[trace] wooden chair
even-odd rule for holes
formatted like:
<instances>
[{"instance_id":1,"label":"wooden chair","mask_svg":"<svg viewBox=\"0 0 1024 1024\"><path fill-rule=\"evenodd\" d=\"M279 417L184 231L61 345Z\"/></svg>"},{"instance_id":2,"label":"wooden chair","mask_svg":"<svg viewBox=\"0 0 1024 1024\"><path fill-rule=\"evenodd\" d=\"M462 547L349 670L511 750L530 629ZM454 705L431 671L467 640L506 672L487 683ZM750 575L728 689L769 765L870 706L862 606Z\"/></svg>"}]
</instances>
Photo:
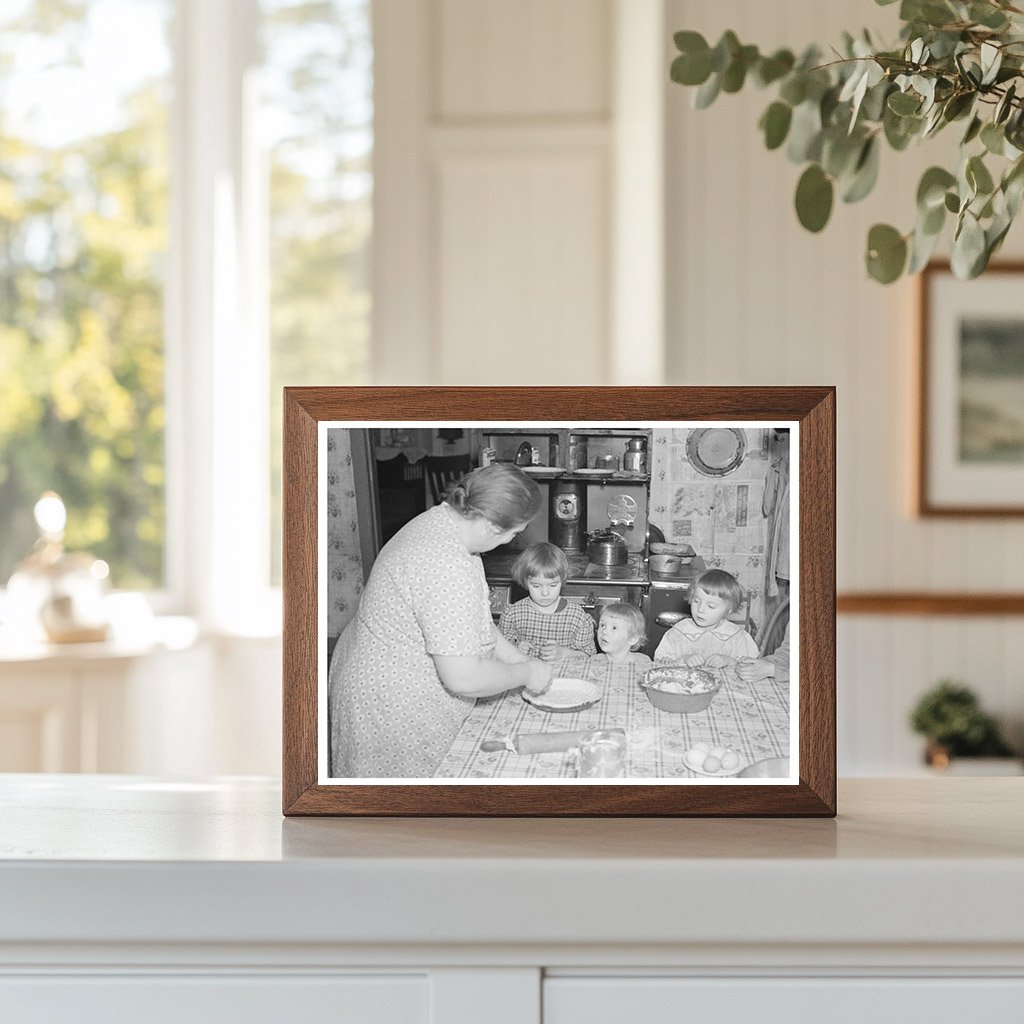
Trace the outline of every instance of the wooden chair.
<instances>
[{"instance_id":1,"label":"wooden chair","mask_svg":"<svg viewBox=\"0 0 1024 1024\"><path fill-rule=\"evenodd\" d=\"M386 543L403 525L426 509L426 499L424 478L425 474L423 460L411 464L403 453L393 458L376 462L376 468L382 543Z\"/></svg>"},{"instance_id":2,"label":"wooden chair","mask_svg":"<svg viewBox=\"0 0 1024 1024\"><path fill-rule=\"evenodd\" d=\"M426 456L424 460L426 467L426 472L435 506L440 503L449 486L468 473L471 467L471 461L468 453L448 456Z\"/></svg>"},{"instance_id":3,"label":"wooden chair","mask_svg":"<svg viewBox=\"0 0 1024 1024\"><path fill-rule=\"evenodd\" d=\"M776 608L769 619L758 641L759 651L759 656L764 657L772 653L778 648L782 641L789 622L790 604L789 598L785 598Z\"/></svg>"}]
</instances>

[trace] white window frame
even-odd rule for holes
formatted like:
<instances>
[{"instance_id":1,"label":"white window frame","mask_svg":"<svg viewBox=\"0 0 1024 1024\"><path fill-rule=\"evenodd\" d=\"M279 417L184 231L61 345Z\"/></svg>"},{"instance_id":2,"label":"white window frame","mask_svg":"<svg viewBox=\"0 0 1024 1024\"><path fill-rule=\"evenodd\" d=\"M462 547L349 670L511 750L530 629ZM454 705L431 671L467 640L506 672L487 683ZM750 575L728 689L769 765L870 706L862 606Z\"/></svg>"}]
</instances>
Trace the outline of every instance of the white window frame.
<instances>
[{"instance_id":1,"label":"white window frame","mask_svg":"<svg viewBox=\"0 0 1024 1024\"><path fill-rule=\"evenodd\" d=\"M280 591L270 586L269 434L265 163L257 138L260 11L256 0L178 0L175 21L170 258L165 311L167 415L167 599L154 595L156 609L192 614L206 631L267 636L281 631Z\"/></svg>"}]
</instances>

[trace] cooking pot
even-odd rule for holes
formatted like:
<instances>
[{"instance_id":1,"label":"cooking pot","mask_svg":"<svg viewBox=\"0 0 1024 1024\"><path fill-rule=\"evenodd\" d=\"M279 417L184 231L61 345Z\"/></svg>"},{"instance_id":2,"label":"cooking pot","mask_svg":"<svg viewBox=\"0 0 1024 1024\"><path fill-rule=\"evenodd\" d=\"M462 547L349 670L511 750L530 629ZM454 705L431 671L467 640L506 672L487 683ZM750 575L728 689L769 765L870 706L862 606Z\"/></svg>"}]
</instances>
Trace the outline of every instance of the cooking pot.
<instances>
[{"instance_id":1,"label":"cooking pot","mask_svg":"<svg viewBox=\"0 0 1024 1024\"><path fill-rule=\"evenodd\" d=\"M588 546L588 558L590 562L600 565L622 565L628 562L628 547L624 538L613 530L608 529L591 534Z\"/></svg>"},{"instance_id":2,"label":"cooking pot","mask_svg":"<svg viewBox=\"0 0 1024 1024\"><path fill-rule=\"evenodd\" d=\"M656 572L666 574L680 574L682 566L682 561L679 555L666 553L655 553L650 555L649 561L650 569Z\"/></svg>"}]
</instances>

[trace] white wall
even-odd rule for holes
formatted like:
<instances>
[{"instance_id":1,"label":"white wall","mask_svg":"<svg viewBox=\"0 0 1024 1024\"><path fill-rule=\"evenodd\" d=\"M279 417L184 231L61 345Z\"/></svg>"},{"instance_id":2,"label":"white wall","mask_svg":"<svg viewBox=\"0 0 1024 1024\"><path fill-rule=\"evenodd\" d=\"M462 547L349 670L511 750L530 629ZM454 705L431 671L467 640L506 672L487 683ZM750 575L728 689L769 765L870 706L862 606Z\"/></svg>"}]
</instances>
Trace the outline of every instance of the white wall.
<instances>
[{"instance_id":1,"label":"white wall","mask_svg":"<svg viewBox=\"0 0 1024 1024\"><path fill-rule=\"evenodd\" d=\"M801 229L793 213L792 196L801 168L763 146L756 119L774 96L751 87L736 96L720 96L707 111L692 109L692 90L667 85L667 382L693 384L835 384L838 389L838 576L841 591L1024 591L1024 524L1020 521L918 521L910 512L914 281L907 279L886 288L869 281L863 269L864 238L871 224L882 220L910 229L918 177L959 139L959 129L899 155L885 149L878 191L854 207L838 203L829 226L817 237ZM1024 715L1024 620L1017 618L932 619L840 616L838 659L840 771L845 774L894 774L915 768L921 744L906 728L907 711L921 692L943 676L959 677L977 690L989 708L1008 717L1018 740ZM839 41L842 29L883 26L875 39L894 40L897 8L879 8L868 0L783 0L760 5L744 0L669 0L668 31L691 27L715 41L726 27L764 49ZM1021 256L1024 241L1018 224L1009 236L1003 255Z\"/></svg>"},{"instance_id":2,"label":"white wall","mask_svg":"<svg viewBox=\"0 0 1024 1024\"><path fill-rule=\"evenodd\" d=\"M945 140L903 154L883 153L882 186L860 205L838 208L821 236L809 236L795 221L791 196L800 170L781 154L764 151L755 124L770 95L756 90L719 98L709 111L693 111L690 92L667 82L672 30L690 27L716 38L725 27L767 47L838 39L841 28L894 25L894 8L877 8L871 0L777 0L772 5L739 0L379 0L375 251L375 370L377 383L555 383L836 384L839 390L839 590L1024 590L1024 526L1019 522L921 522L909 514L913 282L883 288L865 279L861 256L868 226L881 219L908 227L918 177ZM916 770L920 745L904 723L920 691L947 674L976 687L990 709L1008 717L1018 741L1024 732L1024 622L1020 619L839 617L839 765L841 774L900 774ZM178 772L275 772L279 763L279 643L237 641L217 648L217 699L175 705L173 717L197 722L191 738L165 756ZM664 166L650 159L651 135L643 113L664 109ZM1021 231L1014 229L1006 255L1022 255ZM646 93L654 67L662 85Z\"/></svg>"},{"instance_id":3,"label":"white wall","mask_svg":"<svg viewBox=\"0 0 1024 1024\"><path fill-rule=\"evenodd\" d=\"M660 192L631 187L634 170L648 183L661 172L661 106L664 94L657 68L663 35L662 0L381 0L375 5L376 87L373 374L379 383L501 383L596 384L624 378L656 383L662 339ZM616 262L616 247L623 237L632 240L627 263ZM636 287L635 275L647 267L648 288ZM628 36L631 61L620 56L619 43Z\"/></svg>"}]
</instances>

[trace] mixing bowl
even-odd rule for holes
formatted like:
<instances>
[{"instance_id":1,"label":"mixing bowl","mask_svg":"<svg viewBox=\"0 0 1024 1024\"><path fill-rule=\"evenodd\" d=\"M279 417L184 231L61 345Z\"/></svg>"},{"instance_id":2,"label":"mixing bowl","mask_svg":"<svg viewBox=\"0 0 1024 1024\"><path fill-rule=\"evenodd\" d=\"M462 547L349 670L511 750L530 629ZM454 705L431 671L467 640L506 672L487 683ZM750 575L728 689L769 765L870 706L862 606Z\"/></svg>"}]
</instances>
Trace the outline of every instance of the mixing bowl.
<instances>
[{"instance_id":1,"label":"mixing bowl","mask_svg":"<svg viewBox=\"0 0 1024 1024\"><path fill-rule=\"evenodd\" d=\"M706 670L680 665L658 665L646 672L640 684L651 704L660 710L674 713L687 714L703 711L710 705L721 688L721 682ZM680 687L692 688L693 692L679 692ZM666 684L670 687L663 689Z\"/></svg>"}]
</instances>

